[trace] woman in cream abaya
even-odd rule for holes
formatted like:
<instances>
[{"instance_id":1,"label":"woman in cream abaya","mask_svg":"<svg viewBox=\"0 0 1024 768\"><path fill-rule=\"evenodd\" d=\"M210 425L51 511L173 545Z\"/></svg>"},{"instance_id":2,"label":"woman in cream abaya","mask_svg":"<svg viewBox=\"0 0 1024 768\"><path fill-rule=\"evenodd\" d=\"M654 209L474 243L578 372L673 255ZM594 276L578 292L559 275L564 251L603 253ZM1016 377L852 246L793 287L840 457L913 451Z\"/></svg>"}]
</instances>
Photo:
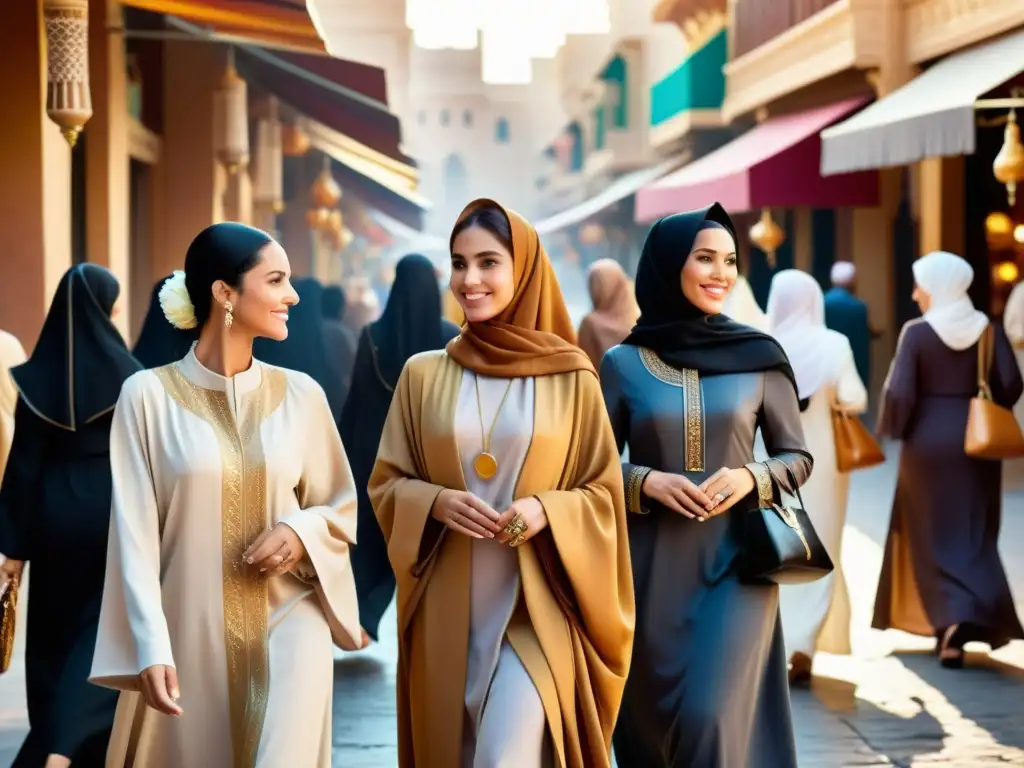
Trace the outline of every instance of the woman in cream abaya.
<instances>
[{"instance_id":1,"label":"woman in cream abaya","mask_svg":"<svg viewBox=\"0 0 1024 768\"><path fill-rule=\"evenodd\" d=\"M629 664L634 609L619 458L593 366L579 348L550 263L532 227L518 215L489 200L477 200L462 213L451 238L452 290L466 313L467 325L445 350L411 357L397 384L368 491L386 540L397 582L400 655L397 685L400 766L489 768L493 766L599 768L610 765L610 740Z\"/></svg>"},{"instance_id":2,"label":"woman in cream abaya","mask_svg":"<svg viewBox=\"0 0 1024 768\"><path fill-rule=\"evenodd\" d=\"M268 365L251 356L254 337L286 338L288 310L297 301L285 252L268 234L238 223L221 223L203 230L190 245L184 269L163 285L160 301L169 321L179 328L199 328L198 342L181 361L134 375L125 382L114 413L110 439L113 491L105 584L91 682L121 691L107 761L108 768L330 768L333 643L354 650L361 636L348 548L355 540L356 497L347 460L323 391L307 374Z\"/></svg>"}]
</instances>

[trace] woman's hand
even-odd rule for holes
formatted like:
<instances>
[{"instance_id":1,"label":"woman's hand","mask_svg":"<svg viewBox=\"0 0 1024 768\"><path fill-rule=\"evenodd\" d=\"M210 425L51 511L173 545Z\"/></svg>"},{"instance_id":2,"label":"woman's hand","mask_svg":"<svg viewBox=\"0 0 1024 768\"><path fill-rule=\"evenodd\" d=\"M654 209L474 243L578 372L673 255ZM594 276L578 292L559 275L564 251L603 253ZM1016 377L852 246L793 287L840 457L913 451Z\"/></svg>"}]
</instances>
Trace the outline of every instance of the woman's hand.
<instances>
[{"instance_id":1,"label":"woman's hand","mask_svg":"<svg viewBox=\"0 0 1024 768\"><path fill-rule=\"evenodd\" d=\"M515 501L502 515L498 523L502 527L497 539L502 543L507 543L515 547L529 540L538 533L548 527L549 521L543 506L539 499L533 496L529 496Z\"/></svg>"},{"instance_id":2,"label":"woman's hand","mask_svg":"<svg viewBox=\"0 0 1024 768\"><path fill-rule=\"evenodd\" d=\"M180 716L183 712L182 708L176 703L180 696L175 667L157 664L147 668L138 675L140 691L148 706L164 714L174 716Z\"/></svg>"},{"instance_id":3,"label":"woman's hand","mask_svg":"<svg viewBox=\"0 0 1024 768\"><path fill-rule=\"evenodd\" d=\"M243 555L244 562L259 569L259 573L265 573L268 578L289 572L306 553L305 547L294 529L282 522L277 524L273 529L263 532Z\"/></svg>"},{"instance_id":4,"label":"woman's hand","mask_svg":"<svg viewBox=\"0 0 1024 768\"><path fill-rule=\"evenodd\" d=\"M470 492L444 489L437 496L431 509L431 516L436 520L452 530L472 538L494 538L502 529L497 525L500 515L487 504Z\"/></svg>"},{"instance_id":5,"label":"woman's hand","mask_svg":"<svg viewBox=\"0 0 1024 768\"><path fill-rule=\"evenodd\" d=\"M692 519L702 519L707 513L707 507L711 500L702 489L682 475L651 470L645 478L641 490L648 497L659 502L669 509Z\"/></svg>"},{"instance_id":6,"label":"woman's hand","mask_svg":"<svg viewBox=\"0 0 1024 768\"><path fill-rule=\"evenodd\" d=\"M734 469L722 468L709 477L700 485L700 489L705 493L709 500L705 508L705 516L708 517L724 513L754 490L756 484L754 476L749 469L743 468Z\"/></svg>"}]
</instances>

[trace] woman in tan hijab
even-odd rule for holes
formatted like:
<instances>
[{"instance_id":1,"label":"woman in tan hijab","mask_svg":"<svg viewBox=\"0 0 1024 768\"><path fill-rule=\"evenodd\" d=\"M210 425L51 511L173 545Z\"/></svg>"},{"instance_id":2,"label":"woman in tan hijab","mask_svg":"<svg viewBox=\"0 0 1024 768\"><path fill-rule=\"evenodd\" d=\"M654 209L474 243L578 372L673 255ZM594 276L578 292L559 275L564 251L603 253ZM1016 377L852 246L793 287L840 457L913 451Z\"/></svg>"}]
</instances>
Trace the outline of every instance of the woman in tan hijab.
<instances>
[{"instance_id":1,"label":"woman in tan hijab","mask_svg":"<svg viewBox=\"0 0 1024 768\"><path fill-rule=\"evenodd\" d=\"M592 363L579 348L552 267L534 229L517 214L489 200L477 200L464 210L451 236L452 290L466 314L467 325L445 350L411 357L399 379L368 490L386 540L398 587L399 663L397 687L400 766L490 766L598 768L610 765L610 741L628 671L634 623L634 601L619 458Z\"/></svg>"},{"instance_id":2,"label":"woman in tan hijab","mask_svg":"<svg viewBox=\"0 0 1024 768\"><path fill-rule=\"evenodd\" d=\"M583 320L579 329L579 345L588 355L595 367L599 369L604 353L627 337L640 314L629 279L619 263L611 259L601 259L592 264L588 273L588 286L594 309Z\"/></svg>"}]
</instances>

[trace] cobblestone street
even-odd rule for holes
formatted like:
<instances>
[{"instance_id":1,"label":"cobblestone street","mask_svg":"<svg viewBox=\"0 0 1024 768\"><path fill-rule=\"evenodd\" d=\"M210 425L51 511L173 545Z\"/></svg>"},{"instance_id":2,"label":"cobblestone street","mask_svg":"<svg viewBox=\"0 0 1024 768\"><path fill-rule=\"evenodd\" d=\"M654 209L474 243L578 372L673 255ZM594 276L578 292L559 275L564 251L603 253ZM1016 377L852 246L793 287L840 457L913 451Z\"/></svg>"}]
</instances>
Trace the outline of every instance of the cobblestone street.
<instances>
[{"instance_id":1,"label":"cobblestone street","mask_svg":"<svg viewBox=\"0 0 1024 768\"><path fill-rule=\"evenodd\" d=\"M843 558L854 609L854 656L817 658L813 689L795 692L793 702L801 768L830 768L885 765L908 766L950 765L960 767L1024 764L1024 643L1015 642L989 657L982 653L971 653L965 671L943 670L931 654L932 642L895 632L879 633L868 628L895 478L894 455L886 465L858 474L853 480ZM335 689L334 765L340 768L390 768L396 764L393 693L395 641L392 633L379 645L358 654L338 654ZM1024 615L1024 558L1019 554L1024 537L1024 470L1015 470L1005 498L1002 549L1019 610ZM11 670L0 679L0 765L10 765L25 728L22 661L19 654Z\"/></svg>"}]
</instances>

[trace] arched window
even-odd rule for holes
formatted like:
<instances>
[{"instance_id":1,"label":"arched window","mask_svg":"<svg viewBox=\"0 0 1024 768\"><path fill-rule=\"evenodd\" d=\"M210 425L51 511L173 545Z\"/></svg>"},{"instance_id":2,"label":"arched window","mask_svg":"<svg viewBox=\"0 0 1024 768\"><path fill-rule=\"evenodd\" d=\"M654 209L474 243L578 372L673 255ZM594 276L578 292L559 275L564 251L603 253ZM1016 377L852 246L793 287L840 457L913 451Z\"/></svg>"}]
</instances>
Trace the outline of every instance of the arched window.
<instances>
[{"instance_id":1,"label":"arched window","mask_svg":"<svg viewBox=\"0 0 1024 768\"><path fill-rule=\"evenodd\" d=\"M473 115L472 111L467 109L468 110L464 110L462 117L464 127L468 128L472 127L473 123Z\"/></svg>"},{"instance_id":2,"label":"arched window","mask_svg":"<svg viewBox=\"0 0 1024 768\"><path fill-rule=\"evenodd\" d=\"M619 54L612 59L601 74L601 79L605 82L608 93L606 103L610 110L611 126L617 129L628 129L629 117L629 104L627 82L627 64L623 56Z\"/></svg>"},{"instance_id":3,"label":"arched window","mask_svg":"<svg viewBox=\"0 0 1024 768\"><path fill-rule=\"evenodd\" d=\"M497 119L495 127L495 142L501 144L506 144L510 143L510 126L507 118L502 117Z\"/></svg>"},{"instance_id":4,"label":"arched window","mask_svg":"<svg viewBox=\"0 0 1024 768\"><path fill-rule=\"evenodd\" d=\"M442 127L447 127L450 123L450 113L448 109L444 109L440 111L439 121Z\"/></svg>"},{"instance_id":5,"label":"arched window","mask_svg":"<svg viewBox=\"0 0 1024 768\"><path fill-rule=\"evenodd\" d=\"M447 207L454 209L460 208L469 202L467 177L465 164L460 156L454 153L447 156L443 163L444 195Z\"/></svg>"}]
</instances>

